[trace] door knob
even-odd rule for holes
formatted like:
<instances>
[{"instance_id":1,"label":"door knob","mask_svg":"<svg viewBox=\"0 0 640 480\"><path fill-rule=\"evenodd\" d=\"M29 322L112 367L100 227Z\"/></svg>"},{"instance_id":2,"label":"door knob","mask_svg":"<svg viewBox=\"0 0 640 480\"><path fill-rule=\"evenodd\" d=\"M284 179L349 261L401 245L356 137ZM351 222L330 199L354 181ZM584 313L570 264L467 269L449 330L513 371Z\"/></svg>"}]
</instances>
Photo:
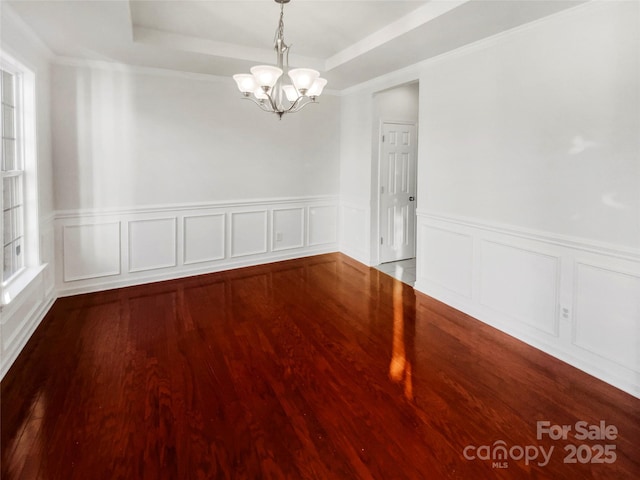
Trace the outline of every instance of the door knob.
<instances>
[{"instance_id":1,"label":"door knob","mask_svg":"<svg viewBox=\"0 0 640 480\"><path fill-rule=\"evenodd\" d=\"M415 197L414 196L410 196L409 199L409 201L415 201Z\"/></svg>"}]
</instances>

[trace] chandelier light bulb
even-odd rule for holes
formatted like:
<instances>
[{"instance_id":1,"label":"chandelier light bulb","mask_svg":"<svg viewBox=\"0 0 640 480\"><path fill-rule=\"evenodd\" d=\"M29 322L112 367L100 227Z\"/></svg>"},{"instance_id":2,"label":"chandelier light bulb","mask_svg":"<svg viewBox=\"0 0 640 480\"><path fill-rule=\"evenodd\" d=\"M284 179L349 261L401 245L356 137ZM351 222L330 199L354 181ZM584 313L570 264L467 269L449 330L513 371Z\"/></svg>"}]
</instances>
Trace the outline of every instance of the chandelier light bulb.
<instances>
[{"instance_id":1,"label":"chandelier light bulb","mask_svg":"<svg viewBox=\"0 0 640 480\"><path fill-rule=\"evenodd\" d=\"M237 74L233 76L233 77L236 82L239 89L243 94L249 94L255 91L258 86L254 76L250 74Z\"/></svg>"},{"instance_id":2,"label":"chandelier light bulb","mask_svg":"<svg viewBox=\"0 0 640 480\"><path fill-rule=\"evenodd\" d=\"M250 69L250 70L256 80L258 85L263 88L272 88L283 73L282 69L273 66L263 65L255 66Z\"/></svg>"},{"instance_id":3,"label":"chandelier light bulb","mask_svg":"<svg viewBox=\"0 0 640 480\"><path fill-rule=\"evenodd\" d=\"M327 83L327 80L323 78L317 78L307 92L307 96L311 97L315 97L320 96L323 90Z\"/></svg>"},{"instance_id":4,"label":"chandelier light bulb","mask_svg":"<svg viewBox=\"0 0 640 480\"><path fill-rule=\"evenodd\" d=\"M264 92L262 88L258 87L253 91L254 96L259 100L267 100L268 98L267 94Z\"/></svg>"},{"instance_id":5,"label":"chandelier light bulb","mask_svg":"<svg viewBox=\"0 0 640 480\"><path fill-rule=\"evenodd\" d=\"M311 69L303 68L297 68L289 71L288 74L297 90L302 94L305 95L307 91L312 86L315 81L319 76L319 72L315 70Z\"/></svg>"}]
</instances>

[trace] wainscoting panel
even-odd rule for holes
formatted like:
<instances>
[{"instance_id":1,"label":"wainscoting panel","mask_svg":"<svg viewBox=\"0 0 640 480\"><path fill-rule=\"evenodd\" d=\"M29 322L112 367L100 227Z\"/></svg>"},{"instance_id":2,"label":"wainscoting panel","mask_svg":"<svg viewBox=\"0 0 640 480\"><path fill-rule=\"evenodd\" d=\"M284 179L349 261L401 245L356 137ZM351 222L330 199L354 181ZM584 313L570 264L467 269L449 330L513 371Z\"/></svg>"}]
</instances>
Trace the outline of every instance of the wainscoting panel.
<instances>
[{"instance_id":1,"label":"wainscoting panel","mask_svg":"<svg viewBox=\"0 0 640 480\"><path fill-rule=\"evenodd\" d=\"M3 303L0 307L0 380L5 375L54 302L56 297L55 288L53 251L54 231L53 224L54 220L52 216L42 217L40 221L40 266L28 269L22 278L17 281L20 286L18 294L10 286L3 291ZM57 271L62 271L65 265L61 264Z\"/></svg>"},{"instance_id":2,"label":"wainscoting panel","mask_svg":"<svg viewBox=\"0 0 640 480\"><path fill-rule=\"evenodd\" d=\"M32 280L20 294L10 303L2 306L2 311L0 317L0 379L5 375L28 340L40 323L55 300L51 287L45 282L49 275L45 273L50 266L42 267Z\"/></svg>"},{"instance_id":3,"label":"wainscoting panel","mask_svg":"<svg viewBox=\"0 0 640 480\"><path fill-rule=\"evenodd\" d=\"M20 320L34 317L35 311L41 307L40 303L31 301L30 297L39 298L44 298L44 284L42 275L38 275L29 285L26 292L13 302L7 306L3 306L2 333L2 343L0 346L2 351L8 350L13 345L17 343L16 338L21 332L24 326ZM5 321L4 316L5 310L11 313L12 321Z\"/></svg>"},{"instance_id":4,"label":"wainscoting panel","mask_svg":"<svg viewBox=\"0 0 640 480\"><path fill-rule=\"evenodd\" d=\"M464 297L471 298L472 294L472 276L473 238L469 235L425 225L421 225L420 236L421 248L419 258L419 267L424 280L434 283Z\"/></svg>"},{"instance_id":5,"label":"wainscoting panel","mask_svg":"<svg viewBox=\"0 0 640 480\"><path fill-rule=\"evenodd\" d=\"M607 382L640 398L640 251L593 243L581 239L565 237L457 217L424 212L418 212L417 279L415 288Z\"/></svg>"},{"instance_id":6,"label":"wainscoting panel","mask_svg":"<svg viewBox=\"0 0 640 480\"><path fill-rule=\"evenodd\" d=\"M176 217L168 218L150 219L130 221L128 225L129 237L129 272L139 272L177 266L177 242Z\"/></svg>"},{"instance_id":7,"label":"wainscoting panel","mask_svg":"<svg viewBox=\"0 0 640 480\"><path fill-rule=\"evenodd\" d=\"M64 267L56 270L56 284L58 295L63 296L199 274L317 254L337 251L338 199L333 196L321 196L183 205L166 205L114 211L73 211L57 212L54 219L55 249L56 263Z\"/></svg>"},{"instance_id":8,"label":"wainscoting panel","mask_svg":"<svg viewBox=\"0 0 640 480\"><path fill-rule=\"evenodd\" d=\"M183 258L183 262L185 265L225 259L225 226L226 218L225 214L214 214L212 215L197 215L185 216L183 220L183 243L184 247Z\"/></svg>"},{"instance_id":9,"label":"wainscoting panel","mask_svg":"<svg viewBox=\"0 0 640 480\"><path fill-rule=\"evenodd\" d=\"M53 220L53 215L46 219L47 220L40 223L40 251L41 263L48 264L43 273L44 277L45 291L46 296L50 298L55 297L55 278L54 274L55 252L55 238Z\"/></svg>"},{"instance_id":10,"label":"wainscoting panel","mask_svg":"<svg viewBox=\"0 0 640 480\"><path fill-rule=\"evenodd\" d=\"M367 265L372 265L372 261L370 253L371 235L369 226L370 210L368 205L364 202L353 201L342 199L340 207L340 250L344 253L361 262Z\"/></svg>"},{"instance_id":11,"label":"wainscoting panel","mask_svg":"<svg viewBox=\"0 0 640 480\"><path fill-rule=\"evenodd\" d=\"M120 275L120 259L121 255L120 242L120 225L117 221L107 223L91 223L75 225L64 225L63 230L63 273L65 282L116 275Z\"/></svg>"},{"instance_id":12,"label":"wainscoting panel","mask_svg":"<svg viewBox=\"0 0 640 480\"><path fill-rule=\"evenodd\" d=\"M480 273L480 303L551 335L558 335L557 317L559 262L558 258L532 251L483 240L481 244Z\"/></svg>"},{"instance_id":13,"label":"wainscoting panel","mask_svg":"<svg viewBox=\"0 0 640 480\"><path fill-rule=\"evenodd\" d=\"M273 236L272 239L273 251L279 251L304 247L305 217L305 208L287 208L285 209L274 209L272 213Z\"/></svg>"},{"instance_id":14,"label":"wainscoting panel","mask_svg":"<svg viewBox=\"0 0 640 480\"><path fill-rule=\"evenodd\" d=\"M231 256L236 257L266 253L268 248L268 237L267 210L257 211L237 212L231 213L231 230L232 234L231 249Z\"/></svg>"},{"instance_id":15,"label":"wainscoting panel","mask_svg":"<svg viewBox=\"0 0 640 480\"><path fill-rule=\"evenodd\" d=\"M308 231L309 245L313 246L331 244L337 243L337 205L324 205L309 207L309 224Z\"/></svg>"},{"instance_id":16,"label":"wainscoting panel","mask_svg":"<svg viewBox=\"0 0 640 480\"><path fill-rule=\"evenodd\" d=\"M576 345L596 354L619 363L626 367L640 372L640 276L623 273L593 265L578 263L576 267L576 280L574 329L574 341ZM631 296L629 292L636 292Z\"/></svg>"}]
</instances>

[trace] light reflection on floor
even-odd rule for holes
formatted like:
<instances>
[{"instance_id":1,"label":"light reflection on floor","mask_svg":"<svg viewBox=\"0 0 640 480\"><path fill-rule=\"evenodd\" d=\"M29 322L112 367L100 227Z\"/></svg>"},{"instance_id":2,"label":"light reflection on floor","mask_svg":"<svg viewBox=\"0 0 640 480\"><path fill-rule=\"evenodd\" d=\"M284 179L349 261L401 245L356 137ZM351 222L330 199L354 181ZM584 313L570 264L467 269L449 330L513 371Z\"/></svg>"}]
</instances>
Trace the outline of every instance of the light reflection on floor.
<instances>
[{"instance_id":1,"label":"light reflection on floor","mask_svg":"<svg viewBox=\"0 0 640 480\"><path fill-rule=\"evenodd\" d=\"M393 291L393 330L392 353L389 369L389 377L393 382L402 384L404 388L404 395L407 400L413 401L412 365L407 350L407 346L405 343L405 318L403 288L402 282L394 282Z\"/></svg>"},{"instance_id":2,"label":"light reflection on floor","mask_svg":"<svg viewBox=\"0 0 640 480\"><path fill-rule=\"evenodd\" d=\"M416 258L404 260L394 262L384 263L379 265L375 268L409 285L414 286L416 279Z\"/></svg>"}]
</instances>

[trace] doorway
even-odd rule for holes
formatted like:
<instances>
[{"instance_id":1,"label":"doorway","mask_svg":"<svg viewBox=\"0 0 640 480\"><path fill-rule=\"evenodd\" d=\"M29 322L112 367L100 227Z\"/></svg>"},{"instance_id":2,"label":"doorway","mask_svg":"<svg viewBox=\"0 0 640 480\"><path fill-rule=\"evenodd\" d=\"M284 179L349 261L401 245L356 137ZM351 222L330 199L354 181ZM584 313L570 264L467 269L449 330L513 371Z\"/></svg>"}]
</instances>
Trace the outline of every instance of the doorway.
<instances>
[{"instance_id":1,"label":"doorway","mask_svg":"<svg viewBox=\"0 0 640 480\"><path fill-rule=\"evenodd\" d=\"M372 162L372 189L371 230L372 264L377 265L415 258L416 254L417 162L418 145L417 136L419 98L419 83L415 81L375 93L373 99L374 136Z\"/></svg>"}]
</instances>

